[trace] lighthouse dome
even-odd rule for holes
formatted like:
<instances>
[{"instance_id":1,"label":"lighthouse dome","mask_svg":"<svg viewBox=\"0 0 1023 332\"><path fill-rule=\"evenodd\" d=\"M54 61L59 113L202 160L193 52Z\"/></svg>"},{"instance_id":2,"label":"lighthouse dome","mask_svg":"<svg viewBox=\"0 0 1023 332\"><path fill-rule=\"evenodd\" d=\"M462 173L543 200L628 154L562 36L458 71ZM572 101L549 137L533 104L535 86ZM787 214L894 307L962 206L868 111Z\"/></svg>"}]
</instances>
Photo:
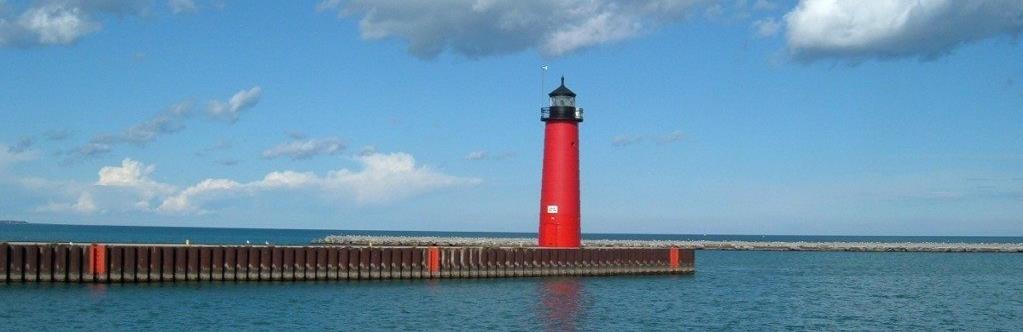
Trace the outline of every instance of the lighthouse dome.
<instances>
[{"instance_id":1,"label":"lighthouse dome","mask_svg":"<svg viewBox=\"0 0 1023 332\"><path fill-rule=\"evenodd\" d=\"M561 77L561 85L557 88L551 92L549 94L550 97L561 96L575 97L577 95L576 94L565 86L564 81L564 77Z\"/></svg>"}]
</instances>

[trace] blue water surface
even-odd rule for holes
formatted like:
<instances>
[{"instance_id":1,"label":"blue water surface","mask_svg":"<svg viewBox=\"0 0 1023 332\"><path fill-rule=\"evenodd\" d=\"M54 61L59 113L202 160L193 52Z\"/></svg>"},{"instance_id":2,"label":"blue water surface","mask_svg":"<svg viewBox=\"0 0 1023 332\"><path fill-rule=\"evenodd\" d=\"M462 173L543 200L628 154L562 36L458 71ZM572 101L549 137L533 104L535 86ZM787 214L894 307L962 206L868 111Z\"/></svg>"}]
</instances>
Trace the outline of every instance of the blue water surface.
<instances>
[{"instance_id":1,"label":"blue water surface","mask_svg":"<svg viewBox=\"0 0 1023 332\"><path fill-rule=\"evenodd\" d=\"M770 330L1023 331L1023 255L979 253L896 253L701 251L697 253L697 274L681 276L631 276L609 277L412 280L334 282L103 284L0 283L0 330L275 330L446 330L497 331L547 330L638 331L717 330L757 331ZM190 233L184 228L158 231L120 227L106 232L87 227L86 231L107 234L101 241L148 242L158 238L174 243L181 236L202 241L237 243L243 236L255 242L266 230L219 230ZM311 238L337 231L274 231L278 236L264 235L268 241L278 243L305 243ZM21 234L28 240L81 239L71 231L84 229L78 226L44 235ZM1 239L11 239L9 226L2 226Z\"/></svg>"}]
</instances>

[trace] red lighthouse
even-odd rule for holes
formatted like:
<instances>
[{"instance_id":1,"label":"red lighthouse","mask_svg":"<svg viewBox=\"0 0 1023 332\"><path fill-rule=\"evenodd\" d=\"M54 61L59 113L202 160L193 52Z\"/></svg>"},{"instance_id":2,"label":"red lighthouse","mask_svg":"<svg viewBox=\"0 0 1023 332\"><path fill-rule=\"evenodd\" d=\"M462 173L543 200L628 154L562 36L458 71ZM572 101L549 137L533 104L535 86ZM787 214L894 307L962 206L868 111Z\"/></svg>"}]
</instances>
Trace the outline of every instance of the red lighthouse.
<instances>
[{"instance_id":1,"label":"red lighthouse","mask_svg":"<svg viewBox=\"0 0 1023 332\"><path fill-rule=\"evenodd\" d=\"M583 121L583 108L576 108L575 101L576 94L566 87L562 76L560 87L549 93L550 107L541 108L541 119L545 124L544 154L543 161L539 221L539 247L580 247L580 194L578 125Z\"/></svg>"}]
</instances>

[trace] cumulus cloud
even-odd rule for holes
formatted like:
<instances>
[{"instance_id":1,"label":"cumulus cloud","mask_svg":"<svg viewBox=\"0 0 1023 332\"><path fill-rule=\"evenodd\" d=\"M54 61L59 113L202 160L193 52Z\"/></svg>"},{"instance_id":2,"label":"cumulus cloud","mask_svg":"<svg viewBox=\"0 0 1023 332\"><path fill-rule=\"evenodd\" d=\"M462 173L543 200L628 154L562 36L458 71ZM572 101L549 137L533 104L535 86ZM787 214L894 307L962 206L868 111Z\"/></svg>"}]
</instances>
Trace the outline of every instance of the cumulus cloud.
<instances>
[{"instance_id":1,"label":"cumulus cloud","mask_svg":"<svg viewBox=\"0 0 1023 332\"><path fill-rule=\"evenodd\" d=\"M261 87L256 86L246 90L241 90L236 93L226 102L215 100L210 101L207 110L212 117L228 121L232 123L236 122L242 112L256 105L260 100L262 93Z\"/></svg>"},{"instance_id":2,"label":"cumulus cloud","mask_svg":"<svg viewBox=\"0 0 1023 332\"><path fill-rule=\"evenodd\" d=\"M417 163L411 155L404 153L374 153L354 158L360 167L356 169L343 168L320 174L288 170L271 172L258 180L246 182L222 178L209 178L183 188L152 179L157 167L127 158L118 165L102 167L98 172L98 178L94 183L56 182L39 179L28 179L21 181L21 185L34 190L63 196L68 202L52 202L36 209L42 212L96 213L138 211L175 215L203 214L210 212L206 207L211 202L257 195L264 193L285 191L318 195L333 202L353 202L358 205L384 204L435 191L477 185L481 180L450 175ZM8 155L4 148L0 153L0 168Z\"/></svg>"},{"instance_id":3,"label":"cumulus cloud","mask_svg":"<svg viewBox=\"0 0 1023 332\"><path fill-rule=\"evenodd\" d=\"M344 194L351 194L357 203L364 204L384 203L398 200L428 192L448 188L477 185L481 183L481 179L457 177L445 174L426 166L417 165L415 160L410 154L402 153L378 154L380 153L356 158L364 168L358 171L343 169L332 171L322 178L322 185L327 191Z\"/></svg>"},{"instance_id":4,"label":"cumulus cloud","mask_svg":"<svg viewBox=\"0 0 1023 332\"><path fill-rule=\"evenodd\" d=\"M50 1L37 1L30 6L21 10L19 14L10 16L0 11L0 47L10 46L24 48L31 47L61 45L72 45L84 37L100 30L103 26L98 17L104 15L113 15L117 16L136 15L143 13L148 6L149 0L110 0L96 1L74 0L52 0Z\"/></svg>"},{"instance_id":5,"label":"cumulus cloud","mask_svg":"<svg viewBox=\"0 0 1023 332\"><path fill-rule=\"evenodd\" d=\"M1023 2L1016 0L938 0L922 1L900 0L803 0L785 16L788 48L796 60L811 61L826 58L846 59L855 62L873 58L884 59L888 58L915 57L926 60L937 58L964 44L998 36L1018 36L1023 29Z\"/></svg>"},{"instance_id":6,"label":"cumulus cloud","mask_svg":"<svg viewBox=\"0 0 1023 332\"><path fill-rule=\"evenodd\" d=\"M173 14L194 13L199 9L193 0L168 0L167 4Z\"/></svg>"},{"instance_id":7,"label":"cumulus cloud","mask_svg":"<svg viewBox=\"0 0 1023 332\"><path fill-rule=\"evenodd\" d=\"M588 48L617 42L638 36L672 22L683 20L701 0L652 0L630 1L602 0L525 0L515 1L469 0L438 1L428 0L357 0L344 2L337 0L324 0L317 5L318 11L335 11L342 15L361 16L359 25L362 37L368 39L398 38L407 42L409 53L421 58L432 58L447 50L472 58L513 53L536 48L543 56L557 56Z\"/></svg>"},{"instance_id":8,"label":"cumulus cloud","mask_svg":"<svg viewBox=\"0 0 1023 332\"><path fill-rule=\"evenodd\" d=\"M81 192L76 201L72 203L59 203L51 202L35 210L39 212L54 212L61 213L68 212L80 214L92 214L99 211L99 209L91 193L89 192Z\"/></svg>"},{"instance_id":9,"label":"cumulus cloud","mask_svg":"<svg viewBox=\"0 0 1023 332\"><path fill-rule=\"evenodd\" d=\"M320 155L335 155L341 152L345 149L345 145L343 141L338 138L332 137L319 139L297 139L290 142L283 143L263 151L262 156L267 159L273 159L281 157L287 157L294 160L308 159Z\"/></svg>"},{"instance_id":10,"label":"cumulus cloud","mask_svg":"<svg viewBox=\"0 0 1023 332\"><path fill-rule=\"evenodd\" d=\"M262 192L280 190L305 190L319 192L331 197L339 197L352 200L358 204L383 204L438 190L480 184L480 179L458 177L442 173L426 166L418 165L410 154L401 153L375 154L360 156L355 159L363 166L361 170L340 169L328 172L322 176L309 172L281 171L268 173L263 179L246 183L242 183L227 179L206 179L171 196L167 197L159 207L158 211L171 214L199 214L207 212L201 205L211 200L243 195L251 195Z\"/></svg>"},{"instance_id":11,"label":"cumulus cloud","mask_svg":"<svg viewBox=\"0 0 1023 332\"><path fill-rule=\"evenodd\" d=\"M198 206L199 200L207 199L214 195L222 193L232 193L242 185L234 181L223 179L206 179L197 184L187 188L179 193L164 200L158 208L159 212L183 214L192 213L201 213L206 212Z\"/></svg>"},{"instance_id":12,"label":"cumulus cloud","mask_svg":"<svg viewBox=\"0 0 1023 332\"><path fill-rule=\"evenodd\" d=\"M155 165L147 165L129 158L123 159L120 166L106 166L101 168L98 173L99 177L95 185L106 186L135 187L163 189L172 189L173 187L155 182L149 176L156 170Z\"/></svg>"},{"instance_id":13,"label":"cumulus cloud","mask_svg":"<svg viewBox=\"0 0 1023 332\"><path fill-rule=\"evenodd\" d=\"M159 196L170 194L177 189L173 186L168 184L160 183L151 179L150 176L155 170L155 165L147 165L127 158L122 161L121 166L110 166L102 167L99 172L99 178L95 186L122 188L137 194L138 198L135 206L143 210L149 210L151 200Z\"/></svg>"}]
</instances>

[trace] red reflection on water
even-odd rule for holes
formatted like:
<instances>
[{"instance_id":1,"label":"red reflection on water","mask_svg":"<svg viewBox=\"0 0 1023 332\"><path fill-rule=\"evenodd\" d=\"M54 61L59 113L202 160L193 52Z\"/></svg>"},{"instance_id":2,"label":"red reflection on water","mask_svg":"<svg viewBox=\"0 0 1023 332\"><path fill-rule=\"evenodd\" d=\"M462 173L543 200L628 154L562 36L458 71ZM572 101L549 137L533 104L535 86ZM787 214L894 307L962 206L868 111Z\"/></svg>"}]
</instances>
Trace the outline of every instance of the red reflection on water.
<instances>
[{"instance_id":1,"label":"red reflection on water","mask_svg":"<svg viewBox=\"0 0 1023 332\"><path fill-rule=\"evenodd\" d=\"M581 296L583 285L577 278L567 278L565 279L544 279L540 290L541 300L541 311L538 316L542 317L545 330L552 331L576 331L576 323L582 310Z\"/></svg>"},{"instance_id":2,"label":"red reflection on water","mask_svg":"<svg viewBox=\"0 0 1023 332\"><path fill-rule=\"evenodd\" d=\"M107 284L97 283L99 284L89 284L88 287L90 292L90 296L95 299L98 298L102 298L106 296L107 292Z\"/></svg>"}]
</instances>

